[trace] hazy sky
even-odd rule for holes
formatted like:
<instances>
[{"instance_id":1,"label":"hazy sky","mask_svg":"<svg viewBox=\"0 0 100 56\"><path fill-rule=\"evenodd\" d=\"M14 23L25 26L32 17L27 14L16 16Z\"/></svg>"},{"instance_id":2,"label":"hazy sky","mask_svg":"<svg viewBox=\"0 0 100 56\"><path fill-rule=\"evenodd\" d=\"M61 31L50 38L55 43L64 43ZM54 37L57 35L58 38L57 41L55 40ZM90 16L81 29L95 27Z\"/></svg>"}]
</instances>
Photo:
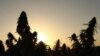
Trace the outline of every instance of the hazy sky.
<instances>
[{"instance_id":1,"label":"hazy sky","mask_svg":"<svg viewBox=\"0 0 100 56\"><path fill-rule=\"evenodd\" d=\"M87 23L95 16L97 18L98 26L100 26L100 0L0 0L0 39L4 41L5 41L7 37L7 33L10 32L12 32L16 37L17 39L18 37L17 33L15 33L16 31L17 21L20 14L23 10L27 13L27 15L30 27L31 27L31 31L38 31L36 32L41 33L39 32L44 33L42 34L46 35L46 37L44 41L45 42L49 45L54 45L57 39L61 39L62 44L63 43L66 43L68 47L69 46L72 45L69 43L71 43L69 39L67 38L70 36L74 33L76 33L78 36L81 29L85 29L87 27L82 24ZM100 45L100 27L96 27L99 29L97 29L98 33L95 36L96 41L96 45Z\"/></svg>"}]
</instances>

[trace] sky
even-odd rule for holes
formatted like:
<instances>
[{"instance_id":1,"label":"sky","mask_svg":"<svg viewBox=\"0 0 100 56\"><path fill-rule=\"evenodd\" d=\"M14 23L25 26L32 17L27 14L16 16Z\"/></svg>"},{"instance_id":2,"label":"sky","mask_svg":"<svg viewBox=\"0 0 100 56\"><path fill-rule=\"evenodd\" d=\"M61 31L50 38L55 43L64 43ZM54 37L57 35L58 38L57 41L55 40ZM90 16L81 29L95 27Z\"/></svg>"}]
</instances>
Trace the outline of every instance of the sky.
<instances>
[{"instance_id":1,"label":"sky","mask_svg":"<svg viewBox=\"0 0 100 56\"><path fill-rule=\"evenodd\" d=\"M43 37L39 37L39 39L41 39L48 45L53 46L59 38L61 40L61 44L66 43L67 46L71 46L71 42L68 37L70 37L73 33L77 33L75 34L79 35L81 29L85 29L88 27L83 25L84 23L88 23L94 16L97 18L97 24L98 22L97 29L98 32L96 33L94 38L96 39L95 43L96 45L100 45L100 26L99 28L100 24L100 0L0 0L0 39L5 42L6 38L7 40L7 35L9 32L13 33L16 38L20 37L19 36L16 32L17 21L22 11L25 11L27 15L29 24L31 28L32 33L33 31L37 31L39 36L41 36L42 33Z\"/></svg>"}]
</instances>

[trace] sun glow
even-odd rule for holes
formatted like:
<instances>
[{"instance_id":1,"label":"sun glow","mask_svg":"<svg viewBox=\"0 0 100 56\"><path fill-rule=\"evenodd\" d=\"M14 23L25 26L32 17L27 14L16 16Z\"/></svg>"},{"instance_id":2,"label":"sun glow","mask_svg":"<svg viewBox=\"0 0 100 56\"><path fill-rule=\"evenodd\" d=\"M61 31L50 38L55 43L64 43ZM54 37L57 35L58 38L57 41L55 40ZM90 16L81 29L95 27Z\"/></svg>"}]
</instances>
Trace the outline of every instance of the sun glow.
<instances>
[{"instance_id":1,"label":"sun glow","mask_svg":"<svg viewBox=\"0 0 100 56\"><path fill-rule=\"evenodd\" d=\"M47 37L46 34L42 33L43 32L38 32L38 37L37 38L39 43L41 41L46 42L47 41Z\"/></svg>"}]
</instances>

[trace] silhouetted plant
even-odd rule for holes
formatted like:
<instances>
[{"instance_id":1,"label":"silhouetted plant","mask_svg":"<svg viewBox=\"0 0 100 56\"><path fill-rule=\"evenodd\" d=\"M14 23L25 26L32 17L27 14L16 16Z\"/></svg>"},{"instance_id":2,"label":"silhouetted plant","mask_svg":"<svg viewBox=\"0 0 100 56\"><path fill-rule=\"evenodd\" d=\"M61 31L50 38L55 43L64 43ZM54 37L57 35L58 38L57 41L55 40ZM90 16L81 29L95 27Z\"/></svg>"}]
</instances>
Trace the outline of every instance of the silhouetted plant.
<instances>
[{"instance_id":1,"label":"silhouetted plant","mask_svg":"<svg viewBox=\"0 0 100 56\"><path fill-rule=\"evenodd\" d=\"M1 40L0 41L0 56L4 56L4 50L5 52L4 46Z\"/></svg>"},{"instance_id":2,"label":"silhouetted plant","mask_svg":"<svg viewBox=\"0 0 100 56\"><path fill-rule=\"evenodd\" d=\"M58 39L55 46L54 47L55 52L56 51L60 50L60 40Z\"/></svg>"},{"instance_id":3,"label":"silhouetted plant","mask_svg":"<svg viewBox=\"0 0 100 56\"><path fill-rule=\"evenodd\" d=\"M85 25L88 25L88 28L81 31L80 36L80 37L83 47L88 48L90 48L94 46L94 40L95 42L94 37L95 36L93 36L96 30L96 26L97 22L96 21L96 17L95 17L87 24Z\"/></svg>"},{"instance_id":4,"label":"silhouetted plant","mask_svg":"<svg viewBox=\"0 0 100 56\"><path fill-rule=\"evenodd\" d=\"M14 44L13 43L13 39L16 43L17 41L13 35L13 34L9 32L8 35L8 39L6 40L6 44L8 48L12 47Z\"/></svg>"},{"instance_id":5,"label":"silhouetted plant","mask_svg":"<svg viewBox=\"0 0 100 56\"><path fill-rule=\"evenodd\" d=\"M36 31L33 33L30 32L30 26L28 24L26 13L23 11L20 16L18 21L17 30L16 30L21 37L22 41L21 39L21 48L19 49L22 49L22 53L24 53L21 55L26 56L35 55L33 53L35 49L35 44L37 40L37 32ZM34 40L34 44L33 42ZM27 51L28 51L28 52L27 53Z\"/></svg>"},{"instance_id":6,"label":"silhouetted plant","mask_svg":"<svg viewBox=\"0 0 100 56\"><path fill-rule=\"evenodd\" d=\"M94 34L96 30L96 26L97 22L96 21L96 17L94 17L88 24L84 24L89 26L87 27L89 28L81 30L80 35L81 36L76 36L75 32L73 35L72 33L72 37L71 35L70 39L72 42L73 40L72 49L68 48L70 47L66 47L66 44L62 44L64 45L60 46L60 39L58 39L53 49L51 49L49 45L48 47L44 42L40 41L41 42L37 43L37 37L38 33L35 31L31 33L29 24L28 23L27 16L25 12L26 11L22 11L22 12L19 18L18 19L16 32L21 36L18 39L18 40L14 37L12 33L9 32L8 35L8 39L6 40L6 44L8 48L5 52L5 49L1 40L0 41L0 56L100 56L100 46L94 46ZM15 45L13 41L17 42L16 43ZM78 38L79 37L81 38Z\"/></svg>"},{"instance_id":7,"label":"silhouetted plant","mask_svg":"<svg viewBox=\"0 0 100 56\"><path fill-rule=\"evenodd\" d=\"M96 21L96 17L95 17L89 22L88 27L85 32L87 40L86 44L87 42L86 47L89 48L94 46L94 36L93 38L94 33L96 30L96 23L97 25Z\"/></svg>"},{"instance_id":8,"label":"silhouetted plant","mask_svg":"<svg viewBox=\"0 0 100 56\"><path fill-rule=\"evenodd\" d=\"M60 44L60 40L58 39L54 47L54 56L60 56L61 54L61 50L60 47L61 49Z\"/></svg>"},{"instance_id":9,"label":"silhouetted plant","mask_svg":"<svg viewBox=\"0 0 100 56\"><path fill-rule=\"evenodd\" d=\"M76 56L80 56L80 53L79 53L81 49L81 45L78 39L78 38L74 32L70 38L71 38L71 41L73 41L72 48L72 55Z\"/></svg>"},{"instance_id":10,"label":"silhouetted plant","mask_svg":"<svg viewBox=\"0 0 100 56\"><path fill-rule=\"evenodd\" d=\"M75 33L74 34L73 33L71 37L70 37L73 42L72 47L73 49L77 49L81 48L81 46L79 40L78 41L77 37Z\"/></svg>"},{"instance_id":11,"label":"silhouetted plant","mask_svg":"<svg viewBox=\"0 0 100 56\"><path fill-rule=\"evenodd\" d=\"M47 54L47 49L45 43L43 43L42 41L38 43L36 47L36 56L46 56Z\"/></svg>"},{"instance_id":12,"label":"silhouetted plant","mask_svg":"<svg viewBox=\"0 0 100 56\"><path fill-rule=\"evenodd\" d=\"M14 46L15 46L13 42L13 40L17 42L17 41L13 35L13 34L9 32L8 35L8 39L6 40L6 44L8 48L6 52L5 51L5 56L16 56L16 51Z\"/></svg>"},{"instance_id":13,"label":"silhouetted plant","mask_svg":"<svg viewBox=\"0 0 100 56\"><path fill-rule=\"evenodd\" d=\"M67 47L66 48L66 44L63 44L61 48L61 56L69 56L69 51Z\"/></svg>"},{"instance_id":14,"label":"silhouetted plant","mask_svg":"<svg viewBox=\"0 0 100 56\"><path fill-rule=\"evenodd\" d=\"M86 46L86 40L84 31L81 31L80 36L81 47L82 46L84 49Z\"/></svg>"},{"instance_id":15,"label":"silhouetted plant","mask_svg":"<svg viewBox=\"0 0 100 56\"><path fill-rule=\"evenodd\" d=\"M19 18L17 23L18 25L17 26L17 30L16 30L19 34L20 35L22 36L26 29L24 28L28 27L28 23L26 14L23 10Z\"/></svg>"},{"instance_id":16,"label":"silhouetted plant","mask_svg":"<svg viewBox=\"0 0 100 56\"><path fill-rule=\"evenodd\" d=\"M47 56L53 56L53 51L49 46L47 49Z\"/></svg>"},{"instance_id":17,"label":"silhouetted plant","mask_svg":"<svg viewBox=\"0 0 100 56\"><path fill-rule=\"evenodd\" d=\"M34 39L34 42L32 43L36 44L37 40L37 32L35 30L32 35L32 39Z\"/></svg>"}]
</instances>

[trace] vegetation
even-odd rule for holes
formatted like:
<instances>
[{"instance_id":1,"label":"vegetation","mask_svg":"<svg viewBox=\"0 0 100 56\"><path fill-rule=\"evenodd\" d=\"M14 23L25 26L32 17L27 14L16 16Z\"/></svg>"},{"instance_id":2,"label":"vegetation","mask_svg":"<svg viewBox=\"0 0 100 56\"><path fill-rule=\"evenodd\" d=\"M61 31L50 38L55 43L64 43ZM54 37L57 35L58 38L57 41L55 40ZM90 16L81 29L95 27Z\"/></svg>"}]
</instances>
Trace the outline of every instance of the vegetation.
<instances>
[{"instance_id":1,"label":"vegetation","mask_svg":"<svg viewBox=\"0 0 100 56\"><path fill-rule=\"evenodd\" d=\"M38 43L37 42L37 34L38 34L35 30L33 33L30 31L30 27L27 20L27 16L25 12L23 11L20 16L17 23L18 24L17 27L16 31L20 36L18 40L16 40L16 39L10 31L8 34L8 39L6 40L6 44L8 49L5 51L4 45L0 39L0 56L100 56L100 46L95 46L94 43L95 39L94 41L94 34L96 31L96 26L97 22L96 21L96 17L93 17L91 21L87 24L84 24L88 26L87 29L82 29L79 35L81 36L77 36L74 32L71 37L69 37L72 42L73 40L72 48L66 46L66 44L63 44L61 47L60 43L60 39L58 40L57 41L55 44L54 48L52 49L43 42L42 41ZM17 42L15 45L14 42Z\"/></svg>"}]
</instances>

